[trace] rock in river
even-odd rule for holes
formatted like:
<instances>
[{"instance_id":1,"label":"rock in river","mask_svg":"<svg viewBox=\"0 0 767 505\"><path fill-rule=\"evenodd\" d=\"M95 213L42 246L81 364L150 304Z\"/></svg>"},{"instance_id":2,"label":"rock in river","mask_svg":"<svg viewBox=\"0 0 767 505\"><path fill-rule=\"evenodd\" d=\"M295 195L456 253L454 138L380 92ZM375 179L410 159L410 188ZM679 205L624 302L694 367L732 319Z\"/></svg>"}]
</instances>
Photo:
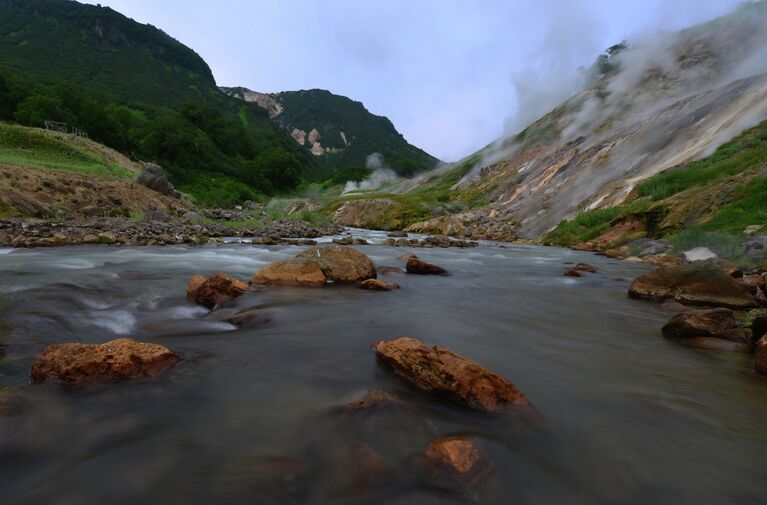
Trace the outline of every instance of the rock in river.
<instances>
[{"instance_id":1,"label":"rock in river","mask_svg":"<svg viewBox=\"0 0 767 505\"><path fill-rule=\"evenodd\" d=\"M368 279L360 284L359 287L362 289L376 291L391 291L400 288L399 284L389 283L379 279Z\"/></svg>"},{"instance_id":2,"label":"rock in river","mask_svg":"<svg viewBox=\"0 0 767 505\"><path fill-rule=\"evenodd\" d=\"M428 275L443 275L447 274L447 270L439 266L427 263L414 255L412 255L407 259L406 270L407 274Z\"/></svg>"},{"instance_id":3,"label":"rock in river","mask_svg":"<svg viewBox=\"0 0 767 505\"><path fill-rule=\"evenodd\" d=\"M244 282L222 273L217 273L210 277L207 277L199 275L192 278L188 284L187 297L190 301L205 307L211 309L233 298L243 295L248 289L248 285Z\"/></svg>"},{"instance_id":4,"label":"rock in river","mask_svg":"<svg viewBox=\"0 0 767 505\"><path fill-rule=\"evenodd\" d=\"M767 375L767 336L763 336L758 342L756 346L755 364L755 368L757 372L763 375Z\"/></svg>"},{"instance_id":5,"label":"rock in river","mask_svg":"<svg viewBox=\"0 0 767 505\"><path fill-rule=\"evenodd\" d=\"M709 262L696 262L677 266L654 270L636 279L629 288L629 295L633 298L646 299L661 301L672 299L682 303L740 309L758 307L759 303L748 287L738 282L717 266Z\"/></svg>"},{"instance_id":6,"label":"rock in river","mask_svg":"<svg viewBox=\"0 0 767 505\"><path fill-rule=\"evenodd\" d=\"M175 364L181 359L179 355L160 345L139 342L125 337L99 345L74 343L51 345L36 357L31 372L31 379L34 384L49 381L71 384L94 383L105 383L158 375Z\"/></svg>"},{"instance_id":7,"label":"rock in river","mask_svg":"<svg viewBox=\"0 0 767 505\"><path fill-rule=\"evenodd\" d=\"M363 253L354 248L335 245L321 247L315 247L304 251L291 260L274 262L262 268L253 278L253 284L262 285L283 285L322 286L328 282L347 283L353 284L376 278L376 269L374 263Z\"/></svg>"},{"instance_id":8,"label":"rock in river","mask_svg":"<svg viewBox=\"0 0 767 505\"><path fill-rule=\"evenodd\" d=\"M380 360L393 368L396 373L422 390L444 397L478 410L495 413L504 411L507 406L518 407L531 407L527 397L507 380L491 371L448 350L438 346L430 347L413 338L404 337L394 340L378 342L373 348Z\"/></svg>"},{"instance_id":9,"label":"rock in river","mask_svg":"<svg viewBox=\"0 0 767 505\"><path fill-rule=\"evenodd\" d=\"M712 310L690 311L674 316L662 329L663 335L668 338L681 338L712 337L742 343L750 343L751 335L749 331L739 328L738 323L732 311L728 309L721 308Z\"/></svg>"},{"instance_id":10,"label":"rock in river","mask_svg":"<svg viewBox=\"0 0 767 505\"><path fill-rule=\"evenodd\" d=\"M432 472L453 482L469 488L476 487L492 475L494 467L492 461L480 445L476 438L463 436L455 436L436 440L430 443L426 450L426 459Z\"/></svg>"}]
</instances>

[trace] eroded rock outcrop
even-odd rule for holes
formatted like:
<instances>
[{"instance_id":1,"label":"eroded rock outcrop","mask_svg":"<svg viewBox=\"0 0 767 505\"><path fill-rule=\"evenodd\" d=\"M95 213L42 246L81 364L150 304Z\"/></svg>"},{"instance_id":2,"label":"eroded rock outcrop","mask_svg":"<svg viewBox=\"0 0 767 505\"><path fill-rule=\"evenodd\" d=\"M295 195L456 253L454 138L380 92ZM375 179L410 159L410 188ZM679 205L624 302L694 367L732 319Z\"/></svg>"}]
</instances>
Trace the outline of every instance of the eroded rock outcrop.
<instances>
[{"instance_id":1,"label":"eroded rock outcrop","mask_svg":"<svg viewBox=\"0 0 767 505\"><path fill-rule=\"evenodd\" d=\"M198 275L193 277L189 282L187 290L187 299L199 305L212 309L232 299L242 295L248 290L248 285L244 282L223 273L217 273L210 277Z\"/></svg>"},{"instance_id":2,"label":"eroded rock outcrop","mask_svg":"<svg viewBox=\"0 0 767 505\"><path fill-rule=\"evenodd\" d=\"M105 383L158 375L180 361L180 356L164 346L139 342L126 338L121 338L100 345L74 343L51 345L36 357L31 372L31 379L34 384L49 381L70 384L97 383Z\"/></svg>"},{"instance_id":3,"label":"eroded rock outcrop","mask_svg":"<svg viewBox=\"0 0 767 505\"><path fill-rule=\"evenodd\" d=\"M738 282L716 265L708 262L697 262L666 268L657 269L636 279L630 286L629 294L632 298L645 299L656 301L675 300L681 303L696 305L705 305L738 309L759 307L759 303L747 286Z\"/></svg>"},{"instance_id":4,"label":"eroded rock outcrop","mask_svg":"<svg viewBox=\"0 0 767 505\"><path fill-rule=\"evenodd\" d=\"M176 191L173 185L168 179L163 168L158 165L151 163L147 163L136 181L138 183L163 195L175 198L180 198L180 193Z\"/></svg>"},{"instance_id":5,"label":"eroded rock outcrop","mask_svg":"<svg viewBox=\"0 0 767 505\"><path fill-rule=\"evenodd\" d=\"M422 390L454 401L478 410L495 413L502 412L508 407L532 408L530 403L524 394L509 381L487 369L442 347L436 346L430 347L415 339L406 336L395 340L381 341L374 345L374 349L380 361L388 365L400 376Z\"/></svg>"}]
</instances>

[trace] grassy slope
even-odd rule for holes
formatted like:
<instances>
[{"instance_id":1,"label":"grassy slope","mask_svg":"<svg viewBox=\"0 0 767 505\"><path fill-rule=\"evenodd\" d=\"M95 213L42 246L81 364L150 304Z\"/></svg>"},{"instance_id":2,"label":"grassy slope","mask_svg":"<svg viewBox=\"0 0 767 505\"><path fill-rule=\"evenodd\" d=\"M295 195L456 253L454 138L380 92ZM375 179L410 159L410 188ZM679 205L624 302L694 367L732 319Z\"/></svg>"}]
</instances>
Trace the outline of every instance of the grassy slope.
<instances>
[{"instance_id":1,"label":"grassy slope","mask_svg":"<svg viewBox=\"0 0 767 505\"><path fill-rule=\"evenodd\" d=\"M40 129L23 127L0 122L0 161L13 165L40 167L102 177L113 177L130 180L137 176L137 166L115 153L109 153L108 149L94 142Z\"/></svg>"},{"instance_id":2,"label":"grassy slope","mask_svg":"<svg viewBox=\"0 0 767 505\"><path fill-rule=\"evenodd\" d=\"M650 233L656 238L670 238L679 242L682 247L718 242L733 242L724 236L736 238L749 226L767 224L767 121L741 134L722 146L711 156L653 177L638 186L633 197L623 205L579 213L574 219L563 222L545 237L545 242L556 245L567 246L589 242L610 229L615 221L631 216L637 216L644 219Z\"/></svg>"}]
</instances>

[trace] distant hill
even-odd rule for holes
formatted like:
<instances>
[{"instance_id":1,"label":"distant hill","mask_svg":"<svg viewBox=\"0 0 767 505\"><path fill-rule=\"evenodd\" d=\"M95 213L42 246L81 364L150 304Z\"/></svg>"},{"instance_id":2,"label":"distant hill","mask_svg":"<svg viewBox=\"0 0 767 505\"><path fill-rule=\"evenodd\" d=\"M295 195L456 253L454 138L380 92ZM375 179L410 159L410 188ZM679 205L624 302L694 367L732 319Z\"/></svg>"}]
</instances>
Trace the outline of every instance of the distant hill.
<instances>
[{"instance_id":1,"label":"distant hill","mask_svg":"<svg viewBox=\"0 0 767 505\"><path fill-rule=\"evenodd\" d=\"M321 89L283 92L274 94L258 93L242 87L220 88L228 95L249 102L257 104L265 110L273 121L291 134L296 143L317 157L327 170L340 167L355 166L364 166L368 156L374 153L380 153L390 167L400 175L408 176L434 167L438 160L424 151L408 143L388 118L370 113L362 103Z\"/></svg>"},{"instance_id":2,"label":"distant hill","mask_svg":"<svg viewBox=\"0 0 767 505\"><path fill-rule=\"evenodd\" d=\"M69 81L123 102L153 105L181 106L185 101L212 98L216 93L215 80L209 67L197 53L153 26L140 24L109 8L83 4L68 0L0 0L0 64L4 69L46 81Z\"/></svg>"}]
</instances>

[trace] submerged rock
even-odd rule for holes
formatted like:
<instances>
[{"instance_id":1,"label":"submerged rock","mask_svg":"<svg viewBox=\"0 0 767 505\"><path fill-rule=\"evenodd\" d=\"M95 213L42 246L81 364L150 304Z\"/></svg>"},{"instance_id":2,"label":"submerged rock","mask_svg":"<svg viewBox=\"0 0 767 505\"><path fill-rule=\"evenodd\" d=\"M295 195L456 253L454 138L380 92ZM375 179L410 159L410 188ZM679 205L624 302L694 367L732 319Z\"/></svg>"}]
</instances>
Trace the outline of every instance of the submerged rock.
<instances>
[{"instance_id":1,"label":"submerged rock","mask_svg":"<svg viewBox=\"0 0 767 505\"><path fill-rule=\"evenodd\" d=\"M719 309L696 311L690 311L674 316L662 329L663 335L668 338L681 338L712 337L740 343L751 343L751 333L738 327L738 323L732 311L728 309L720 308Z\"/></svg>"},{"instance_id":2,"label":"submerged rock","mask_svg":"<svg viewBox=\"0 0 767 505\"><path fill-rule=\"evenodd\" d=\"M526 396L507 380L491 371L448 350L438 346L430 347L413 338L403 337L395 340L381 341L374 345L374 349L379 359L391 367L396 373L422 390L444 397L478 410L495 413L504 411L508 406L532 408Z\"/></svg>"},{"instance_id":3,"label":"submerged rock","mask_svg":"<svg viewBox=\"0 0 767 505\"><path fill-rule=\"evenodd\" d=\"M663 301L671 299L683 303L698 305L707 305L738 309L759 307L759 303L748 287L738 282L717 266L708 262L697 262L673 267L657 269L636 279L629 288L629 296L633 298Z\"/></svg>"},{"instance_id":4,"label":"submerged rock","mask_svg":"<svg viewBox=\"0 0 767 505\"><path fill-rule=\"evenodd\" d=\"M200 275L194 276L189 282L187 290L187 296L188 300L205 307L211 309L245 293L248 289L248 285L244 282L222 273L217 273L208 278Z\"/></svg>"},{"instance_id":5,"label":"submerged rock","mask_svg":"<svg viewBox=\"0 0 767 505\"><path fill-rule=\"evenodd\" d=\"M407 274L428 275L443 275L447 274L447 270L439 266L428 263L413 255L407 259L406 270Z\"/></svg>"},{"instance_id":6,"label":"submerged rock","mask_svg":"<svg viewBox=\"0 0 767 505\"><path fill-rule=\"evenodd\" d=\"M391 409L400 409L408 406L398 395L388 391L377 389L370 391L364 398L349 403L341 407L334 409L340 412L349 414L358 413L368 413Z\"/></svg>"},{"instance_id":7,"label":"submerged rock","mask_svg":"<svg viewBox=\"0 0 767 505\"><path fill-rule=\"evenodd\" d=\"M564 276L569 277L582 277L582 274L578 271L573 268L570 268L565 271Z\"/></svg>"},{"instance_id":8,"label":"submerged rock","mask_svg":"<svg viewBox=\"0 0 767 505\"><path fill-rule=\"evenodd\" d=\"M71 384L94 383L105 383L158 375L180 361L180 356L162 345L142 343L126 338L122 338L99 345L74 343L51 345L36 357L31 372L31 379L34 384L49 381Z\"/></svg>"},{"instance_id":9,"label":"submerged rock","mask_svg":"<svg viewBox=\"0 0 767 505\"><path fill-rule=\"evenodd\" d=\"M574 268L574 270L581 272L593 273L597 273L598 271L599 270L595 267L586 263L581 262L583 263L578 263Z\"/></svg>"},{"instance_id":10,"label":"submerged rock","mask_svg":"<svg viewBox=\"0 0 767 505\"><path fill-rule=\"evenodd\" d=\"M493 462L482 448L475 437L455 436L432 441L426 449L425 453L430 472L436 477L442 480L452 481L447 484L458 484L462 487L471 488L476 487L485 481L493 474L494 468Z\"/></svg>"},{"instance_id":11,"label":"submerged rock","mask_svg":"<svg viewBox=\"0 0 767 505\"><path fill-rule=\"evenodd\" d=\"M378 279L369 279L363 282L358 286L362 289L376 291L390 291L401 288L398 284L392 283L388 283L382 280Z\"/></svg>"},{"instance_id":12,"label":"submerged rock","mask_svg":"<svg viewBox=\"0 0 767 505\"><path fill-rule=\"evenodd\" d=\"M219 322L224 322L235 326L239 328L250 328L268 325L272 320L271 315L266 311L254 308L240 311L236 309L221 309L213 312L207 316L207 319Z\"/></svg>"}]
</instances>

